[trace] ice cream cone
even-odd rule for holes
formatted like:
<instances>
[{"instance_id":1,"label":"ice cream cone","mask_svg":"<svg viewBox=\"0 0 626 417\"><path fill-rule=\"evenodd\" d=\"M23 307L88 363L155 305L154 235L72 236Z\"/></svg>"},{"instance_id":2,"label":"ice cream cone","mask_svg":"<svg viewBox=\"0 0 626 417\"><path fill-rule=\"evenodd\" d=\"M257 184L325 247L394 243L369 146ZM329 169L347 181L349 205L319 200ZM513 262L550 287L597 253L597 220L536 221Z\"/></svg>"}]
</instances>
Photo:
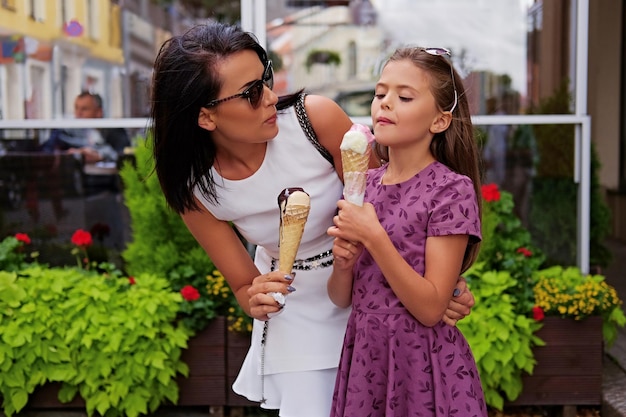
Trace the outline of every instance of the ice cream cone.
<instances>
[{"instance_id":1,"label":"ice cream cone","mask_svg":"<svg viewBox=\"0 0 626 417\"><path fill-rule=\"evenodd\" d=\"M283 191L279 197L280 216L279 241L279 255L278 270L287 273L291 273L304 231L310 208L310 198L308 194L301 189L291 188Z\"/></svg>"},{"instance_id":2,"label":"ice cream cone","mask_svg":"<svg viewBox=\"0 0 626 417\"><path fill-rule=\"evenodd\" d=\"M345 134L340 148L342 160L344 180L344 198L351 203L362 206L363 202L366 184L366 174L369 164L371 149L366 136L362 132L350 130Z\"/></svg>"}]
</instances>

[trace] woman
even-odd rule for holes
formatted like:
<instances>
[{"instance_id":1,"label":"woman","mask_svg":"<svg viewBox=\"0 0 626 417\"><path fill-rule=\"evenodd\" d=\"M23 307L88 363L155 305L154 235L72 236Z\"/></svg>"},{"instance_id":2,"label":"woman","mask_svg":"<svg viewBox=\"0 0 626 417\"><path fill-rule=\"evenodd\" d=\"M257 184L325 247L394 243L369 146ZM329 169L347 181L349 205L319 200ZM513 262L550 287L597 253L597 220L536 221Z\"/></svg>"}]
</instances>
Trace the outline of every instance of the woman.
<instances>
[{"instance_id":1,"label":"woman","mask_svg":"<svg viewBox=\"0 0 626 417\"><path fill-rule=\"evenodd\" d=\"M353 123L335 102L324 97L295 94L279 98L272 92L273 74L266 52L251 35L236 27L209 22L165 42L155 61L152 110L155 168L167 202L183 219L190 231L226 279L241 306L255 320L250 349L233 387L234 391L270 409L279 409L281 416L320 417L329 415L333 387L346 323L349 311L335 307L327 296L326 285L332 263L332 238L325 234L336 210L336 202L342 195L342 170L339 144ZM276 198L282 190L291 187L302 187L311 196L311 208L292 276L274 270L278 255L279 210ZM451 325L468 313L474 301L462 280L457 286L457 297L450 302L447 320ZM232 226L249 242L258 245L253 262ZM283 309L271 295L270 291L289 295Z\"/></svg>"}]
</instances>

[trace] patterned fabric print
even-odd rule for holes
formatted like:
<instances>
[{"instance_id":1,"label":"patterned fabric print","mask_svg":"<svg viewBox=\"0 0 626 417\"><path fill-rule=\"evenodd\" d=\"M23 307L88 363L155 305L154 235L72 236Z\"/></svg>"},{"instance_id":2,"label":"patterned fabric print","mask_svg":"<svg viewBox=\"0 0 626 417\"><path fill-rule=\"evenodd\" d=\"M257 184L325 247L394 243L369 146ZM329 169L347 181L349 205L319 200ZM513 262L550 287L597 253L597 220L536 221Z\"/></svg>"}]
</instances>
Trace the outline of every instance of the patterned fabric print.
<instances>
[{"instance_id":1,"label":"patterned fabric print","mask_svg":"<svg viewBox=\"0 0 626 417\"><path fill-rule=\"evenodd\" d=\"M357 272L353 289L353 310L349 319L333 399L332 417L368 417L453 416L458 417L487 416L487 410L476 365L466 340L456 327L449 326L441 322L433 327L422 326L402 305L393 292L369 253L364 252L356 267ZM420 274L424 275L424 250L427 236L455 234L470 234L473 241L480 240L480 225L475 193L471 182L468 178L454 173L442 164L435 162L405 183L387 186L379 184L386 167L369 171L366 200L373 204L382 223L399 252Z\"/></svg>"}]
</instances>

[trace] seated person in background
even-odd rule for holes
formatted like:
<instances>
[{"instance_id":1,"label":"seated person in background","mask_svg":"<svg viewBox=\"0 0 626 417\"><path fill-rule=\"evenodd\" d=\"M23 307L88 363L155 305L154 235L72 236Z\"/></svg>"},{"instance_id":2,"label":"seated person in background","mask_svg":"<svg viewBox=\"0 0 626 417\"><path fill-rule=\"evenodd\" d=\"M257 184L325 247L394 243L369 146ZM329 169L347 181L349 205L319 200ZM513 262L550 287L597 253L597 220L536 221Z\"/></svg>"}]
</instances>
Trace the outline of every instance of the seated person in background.
<instances>
[{"instance_id":1,"label":"seated person in background","mask_svg":"<svg viewBox=\"0 0 626 417\"><path fill-rule=\"evenodd\" d=\"M52 153L63 152L81 156L84 164L94 164L98 162L109 162L116 163L126 147L130 147L130 140L127 131L122 128L102 128L98 129L72 128L65 129L53 129L48 140L42 144L41 151ZM97 118L103 118L102 97L98 94L93 94L87 91L83 91L76 97L74 105L74 114L76 119ZM106 174L91 175L84 173L83 178L85 195L91 195L106 191L120 192L118 175Z\"/></svg>"},{"instance_id":2,"label":"seated person in background","mask_svg":"<svg viewBox=\"0 0 626 417\"><path fill-rule=\"evenodd\" d=\"M85 163L93 163L102 161L115 162L123 152L124 148L130 146L130 140L125 128L103 128L101 129L56 129L52 130L50 138L42 144L41 150L45 152L65 151L69 153L81 154ZM102 99L100 95L84 91L76 97L74 107L75 118L79 119L90 118L103 118Z\"/></svg>"}]
</instances>

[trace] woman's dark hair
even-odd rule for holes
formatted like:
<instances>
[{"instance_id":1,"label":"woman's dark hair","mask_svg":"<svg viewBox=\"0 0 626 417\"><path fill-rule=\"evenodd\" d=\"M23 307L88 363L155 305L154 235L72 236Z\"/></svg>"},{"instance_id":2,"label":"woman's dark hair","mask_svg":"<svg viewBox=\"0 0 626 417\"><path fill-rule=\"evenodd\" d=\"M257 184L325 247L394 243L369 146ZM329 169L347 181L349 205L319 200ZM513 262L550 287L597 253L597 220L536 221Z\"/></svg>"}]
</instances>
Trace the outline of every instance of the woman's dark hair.
<instances>
[{"instance_id":1,"label":"woman's dark hair","mask_svg":"<svg viewBox=\"0 0 626 417\"><path fill-rule=\"evenodd\" d=\"M211 169L213 165L216 151L210 132L198 126L198 116L202 107L211 100L216 99L223 83L216 68L223 59L235 53L246 50L253 50L264 64L268 58L266 52L253 35L238 27L220 23L211 22L193 27L183 34L167 40L161 47L154 64L151 111L153 150L156 172L168 205L178 213L198 209L193 191L197 187L208 200L217 203L215 185ZM297 98L295 94L281 98L277 106L280 109L293 104Z\"/></svg>"},{"instance_id":2,"label":"woman's dark hair","mask_svg":"<svg viewBox=\"0 0 626 417\"><path fill-rule=\"evenodd\" d=\"M430 54L420 47L404 47L396 50L387 62L408 60L416 66L429 74L431 85L431 91L440 110L445 111L450 109L455 101L454 92L456 87L458 103L452 112L452 120L450 126L443 132L434 135L430 148L435 159L456 172L471 178L475 189L480 216L482 212L482 200L479 164L479 153L465 89L462 80L454 68L450 60L442 55L434 55ZM470 244L463 260L463 272L475 261L479 251L479 244ZM382 160L388 160L388 150L378 144L376 151Z\"/></svg>"}]
</instances>

